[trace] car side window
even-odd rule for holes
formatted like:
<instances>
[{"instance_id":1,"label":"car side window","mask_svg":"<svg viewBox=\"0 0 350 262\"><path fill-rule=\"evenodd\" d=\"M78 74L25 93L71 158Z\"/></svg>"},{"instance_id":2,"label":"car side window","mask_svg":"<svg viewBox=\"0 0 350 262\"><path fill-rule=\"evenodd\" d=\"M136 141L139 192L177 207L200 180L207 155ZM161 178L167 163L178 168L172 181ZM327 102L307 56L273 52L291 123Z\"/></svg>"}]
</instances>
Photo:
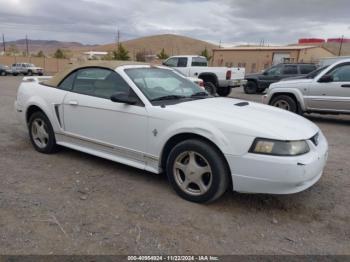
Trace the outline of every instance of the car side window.
<instances>
[{"instance_id":1,"label":"car side window","mask_svg":"<svg viewBox=\"0 0 350 262\"><path fill-rule=\"evenodd\" d=\"M303 74L308 74L315 70L316 70L316 66L312 65L301 65L299 67L300 69L300 73Z\"/></svg>"},{"instance_id":2,"label":"car side window","mask_svg":"<svg viewBox=\"0 0 350 262\"><path fill-rule=\"evenodd\" d=\"M177 67L187 67L187 62L189 60L185 57L180 57L179 59L178 57L178 62Z\"/></svg>"},{"instance_id":3,"label":"car side window","mask_svg":"<svg viewBox=\"0 0 350 262\"><path fill-rule=\"evenodd\" d=\"M110 99L111 95L119 93L119 94L132 95L132 91L128 84L124 81L120 75L113 71L108 69L98 68L84 68L77 71L76 76L73 87L73 91L82 94L103 98Z\"/></svg>"},{"instance_id":4,"label":"car side window","mask_svg":"<svg viewBox=\"0 0 350 262\"><path fill-rule=\"evenodd\" d=\"M340 66L336 68L330 73L333 77L333 82L350 82L350 64L345 64L347 65Z\"/></svg>"},{"instance_id":5,"label":"car side window","mask_svg":"<svg viewBox=\"0 0 350 262\"><path fill-rule=\"evenodd\" d=\"M168 59L165 63L166 66L173 67L177 67L178 65L178 58L172 58Z\"/></svg>"},{"instance_id":6,"label":"car side window","mask_svg":"<svg viewBox=\"0 0 350 262\"><path fill-rule=\"evenodd\" d=\"M73 87L74 79L75 81L76 72L72 73L62 81L59 85L59 89L65 90L67 91L71 91Z\"/></svg>"},{"instance_id":7,"label":"car side window","mask_svg":"<svg viewBox=\"0 0 350 262\"><path fill-rule=\"evenodd\" d=\"M291 75L289 74L293 75L296 74L294 75L298 74L298 69L296 65L285 65L283 68L282 73L284 74Z\"/></svg>"},{"instance_id":8,"label":"car side window","mask_svg":"<svg viewBox=\"0 0 350 262\"><path fill-rule=\"evenodd\" d=\"M267 70L267 74L272 76L276 75L280 75L281 73L281 68L282 70L281 66L274 66Z\"/></svg>"}]
</instances>

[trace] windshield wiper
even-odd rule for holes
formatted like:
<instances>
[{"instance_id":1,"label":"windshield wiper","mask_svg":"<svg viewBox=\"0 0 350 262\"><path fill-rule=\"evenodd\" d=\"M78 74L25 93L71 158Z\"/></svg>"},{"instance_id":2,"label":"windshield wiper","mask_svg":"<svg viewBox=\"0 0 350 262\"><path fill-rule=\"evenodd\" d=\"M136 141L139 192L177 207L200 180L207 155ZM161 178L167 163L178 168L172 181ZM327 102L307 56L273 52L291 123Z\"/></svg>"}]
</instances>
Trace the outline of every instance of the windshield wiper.
<instances>
[{"instance_id":1,"label":"windshield wiper","mask_svg":"<svg viewBox=\"0 0 350 262\"><path fill-rule=\"evenodd\" d=\"M198 97L205 98L203 97L207 97L210 95L206 92L201 91L196 93L195 93L190 96L192 97L196 97L194 98Z\"/></svg>"},{"instance_id":2,"label":"windshield wiper","mask_svg":"<svg viewBox=\"0 0 350 262\"><path fill-rule=\"evenodd\" d=\"M170 100L181 99L186 98L186 96L174 95L168 95L166 96L162 96L151 100L151 102L158 101L166 100Z\"/></svg>"}]
</instances>

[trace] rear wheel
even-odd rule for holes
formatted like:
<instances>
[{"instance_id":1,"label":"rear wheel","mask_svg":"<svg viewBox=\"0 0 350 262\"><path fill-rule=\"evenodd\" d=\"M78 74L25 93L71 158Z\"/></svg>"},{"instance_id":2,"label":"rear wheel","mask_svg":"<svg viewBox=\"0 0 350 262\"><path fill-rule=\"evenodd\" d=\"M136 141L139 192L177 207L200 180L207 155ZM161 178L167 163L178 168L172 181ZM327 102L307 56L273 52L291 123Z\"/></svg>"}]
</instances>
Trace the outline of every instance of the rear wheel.
<instances>
[{"instance_id":1,"label":"rear wheel","mask_svg":"<svg viewBox=\"0 0 350 262\"><path fill-rule=\"evenodd\" d=\"M43 153L49 154L55 152L57 148L54 132L51 124L49 120L46 115L42 112L38 111L38 112L33 113L30 117L28 126L29 130L30 139L33 146L38 152Z\"/></svg>"},{"instance_id":2,"label":"rear wheel","mask_svg":"<svg viewBox=\"0 0 350 262\"><path fill-rule=\"evenodd\" d=\"M217 90L218 95L224 97L228 96L231 92L231 87L219 87Z\"/></svg>"},{"instance_id":3,"label":"rear wheel","mask_svg":"<svg viewBox=\"0 0 350 262\"><path fill-rule=\"evenodd\" d=\"M211 95L215 95L217 91L216 88L216 86L211 82L205 82L204 85L205 90Z\"/></svg>"},{"instance_id":4,"label":"rear wheel","mask_svg":"<svg viewBox=\"0 0 350 262\"><path fill-rule=\"evenodd\" d=\"M296 101L291 97L287 95L277 95L277 96L273 98L270 104L273 106L289 111L294 113L298 113L298 107Z\"/></svg>"},{"instance_id":5,"label":"rear wheel","mask_svg":"<svg viewBox=\"0 0 350 262\"><path fill-rule=\"evenodd\" d=\"M181 142L172 149L169 155L166 168L169 181L172 186L179 196L189 201L201 203L214 201L222 195L227 189L229 182L229 173L226 163L221 155L215 147L205 142L198 140L192 139Z\"/></svg>"},{"instance_id":6,"label":"rear wheel","mask_svg":"<svg viewBox=\"0 0 350 262\"><path fill-rule=\"evenodd\" d=\"M256 82L255 81L251 81L249 79L247 83L244 87L244 92L247 94L256 94L258 90L258 87Z\"/></svg>"},{"instance_id":7,"label":"rear wheel","mask_svg":"<svg viewBox=\"0 0 350 262\"><path fill-rule=\"evenodd\" d=\"M32 76L33 74L33 73L30 69L27 73L28 76Z\"/></svg>"},{"instance_id":8,"label":"rear wheel","mask_svg":"<svg viewBox=\"0 0 350 262\"><path fill-rule=\"evenodd\" d=\"M6 76L7 75L6 71L1 71L0 75L2 76Z\"/></svg>"}]
</instances>

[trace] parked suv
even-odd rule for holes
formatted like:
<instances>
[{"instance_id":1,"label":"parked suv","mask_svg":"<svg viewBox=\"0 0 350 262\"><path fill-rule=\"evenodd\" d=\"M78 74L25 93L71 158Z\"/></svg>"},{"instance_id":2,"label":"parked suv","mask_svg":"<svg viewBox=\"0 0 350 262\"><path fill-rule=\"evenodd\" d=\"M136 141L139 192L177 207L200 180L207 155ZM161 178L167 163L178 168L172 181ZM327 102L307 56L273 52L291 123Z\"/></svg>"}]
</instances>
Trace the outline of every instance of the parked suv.
<instances>
[{"instance_id":1,"label":"parked suv","mask_svg":"<svg viewBox=\"0 0 350 262\"><path fill-rule=\"evenodd\" d=\"M0 76L5 76L11 73L11 71L9 67L5 65L0 65Z\"/></svg>"},{"instance_id":2,"label":"parked suv","mask_svg":"<svg viewBox=\"0 0 350 262\"><path fill-rule=\"evenodd\" d=\"M30 75L28 76L35 75L43 75L44 72L43 68L37 67L33 64L27 63L18 63L12 65L12 74L15 75L21 74L26 75Z\"/></svg>"},{"instance_id":3,"label":"parked suv","mask_svg":"<svg viewBox=\"0 0 350 262\"><path fill-rule=\"evenodd\" d=\"M271 67L259 74L249 74L244 78L248 81L244 87L244 92L248 94L262 93L273 83L280 81L281 79L303 75L306 75L315 70L318 67L314 64L308 64L304 63L300 64L293 63L295 64L282 63L284 64L279 64Z\"/></svg>"},{"instance_id":4,"label":"parked suv","mask_svg":"<svg viewBox=\"0 0 350 262\"><path fill-rule=\"evenodd\" d=\"M263 98L264 103L283 109L300 114L304 113L346 114L350 114L350 59L347 59L322 68L311 73L304 78L293 79L272 84Z\"/></svg>"}]
</instances>

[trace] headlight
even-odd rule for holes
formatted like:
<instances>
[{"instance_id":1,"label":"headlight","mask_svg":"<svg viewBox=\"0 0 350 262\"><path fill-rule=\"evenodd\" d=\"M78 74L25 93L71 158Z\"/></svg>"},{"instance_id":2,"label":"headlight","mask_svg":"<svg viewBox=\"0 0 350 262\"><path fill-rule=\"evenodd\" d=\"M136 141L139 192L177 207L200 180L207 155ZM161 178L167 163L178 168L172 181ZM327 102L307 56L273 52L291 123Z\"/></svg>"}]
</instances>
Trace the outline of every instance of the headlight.
<instances>
[{"instance_id":1,"label":"headlight","mask_svg":"<svg viewBox=\"0 0 350 262\"><path fill-rule=\"evenodd\" d=\"M283 141L267 139L257 138L254 142L250 150L248 151L251 153L264 154L282 156L295 156L307 153L310 149L306 141L303 140L299 141Z\"/></svg>"}]
</instances>

